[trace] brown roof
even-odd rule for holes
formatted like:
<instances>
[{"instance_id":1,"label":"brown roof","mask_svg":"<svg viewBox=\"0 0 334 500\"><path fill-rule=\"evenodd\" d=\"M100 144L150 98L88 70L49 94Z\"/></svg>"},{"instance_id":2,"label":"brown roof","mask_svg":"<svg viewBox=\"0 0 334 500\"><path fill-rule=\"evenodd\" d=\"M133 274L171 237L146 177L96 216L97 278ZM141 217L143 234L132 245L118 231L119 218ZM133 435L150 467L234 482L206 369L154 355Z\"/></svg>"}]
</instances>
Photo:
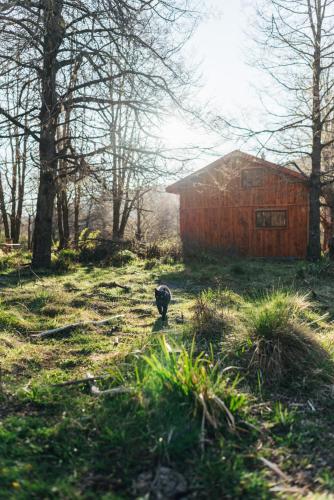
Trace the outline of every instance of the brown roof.
<instances>
[{"instance_id":1,"label":"brown roof","mask_svg":"<svg viewBox=\"0 0 334 500\"><path fill-rule=\"evenodd\" d=\"M239 158L247 160L247 161L256 162L257 166L262 166L266 168L274 169L279 173L293 177L303 181L306 181L307 178L301 173L283 166L276 164L250 154L243 152L239 150L235 150L230 153L218 159L201 169L168 186L166 189L167 192L172 193L177 193L189 182L198 180L198 177L205 173L209 172L216 169L224 164L228 160L232 158Z\"/></svg>"}]
</instances>

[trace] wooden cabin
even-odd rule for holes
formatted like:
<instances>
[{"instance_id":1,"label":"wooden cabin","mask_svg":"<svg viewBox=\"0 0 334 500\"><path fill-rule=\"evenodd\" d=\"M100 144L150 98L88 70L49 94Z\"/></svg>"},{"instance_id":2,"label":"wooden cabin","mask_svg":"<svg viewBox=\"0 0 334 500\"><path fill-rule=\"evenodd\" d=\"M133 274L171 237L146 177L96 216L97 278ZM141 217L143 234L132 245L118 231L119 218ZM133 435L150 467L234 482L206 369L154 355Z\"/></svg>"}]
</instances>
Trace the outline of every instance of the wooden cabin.
<instances>
[{"instance_id":1,"label":"wooden cabin","mask_svg":"<svg viewBox=\"0 0 334 500\"><path fill-rule=\"evenodd\" d=\"M221 250L228 255L263 257L291 257L302 258L306 257L308 241L308 214L309 194L305 177L297 172L240 151L234 151L166 188L167 192L180 195L180 231L182 240L186 249L202 247Z\"/></svg>"}]
</instances>

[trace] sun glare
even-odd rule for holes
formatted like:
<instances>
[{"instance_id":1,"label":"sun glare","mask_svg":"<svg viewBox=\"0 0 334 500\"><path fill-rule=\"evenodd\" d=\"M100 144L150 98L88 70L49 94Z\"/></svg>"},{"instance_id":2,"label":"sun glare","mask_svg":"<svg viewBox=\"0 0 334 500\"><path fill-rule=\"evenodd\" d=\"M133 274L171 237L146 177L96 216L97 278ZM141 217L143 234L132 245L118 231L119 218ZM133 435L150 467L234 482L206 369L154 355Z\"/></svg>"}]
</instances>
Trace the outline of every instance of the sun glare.
<instances>
[{"instance_id":1,"label":"sun glare","mask_svg":"<svg viewBox=\"0 0 334 500\"><path fill-rule=\"evenodd\" d=\"M196 137L198 137L198 130L196 130L180 118L173 116L165 121L161 127L160 132L162 141L166 147L171 148L181 148L193 146L196 144Z\"/></svg>"}]
</instances>

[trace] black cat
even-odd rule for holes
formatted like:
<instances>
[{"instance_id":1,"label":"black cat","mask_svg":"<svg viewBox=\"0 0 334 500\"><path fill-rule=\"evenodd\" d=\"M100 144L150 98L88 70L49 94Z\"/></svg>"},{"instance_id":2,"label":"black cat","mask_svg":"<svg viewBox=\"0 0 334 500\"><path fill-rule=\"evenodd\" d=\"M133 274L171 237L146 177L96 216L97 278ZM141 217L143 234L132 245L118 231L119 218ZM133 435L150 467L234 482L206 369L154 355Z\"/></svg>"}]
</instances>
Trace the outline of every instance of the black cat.
<instances>
[{"instance_id":1,"label":"black cat","mask_svg":"<svg viewBox=\"0 0 334 500\"><path fill-rule=\"evenodd\" d=\"M159 285L155 290L155 295L156 303L158 310L162 317L163 322L166 318L167 313L169 304L171 299L171 293L169 289L166 285Z\"/></svg>"}]
</instances>

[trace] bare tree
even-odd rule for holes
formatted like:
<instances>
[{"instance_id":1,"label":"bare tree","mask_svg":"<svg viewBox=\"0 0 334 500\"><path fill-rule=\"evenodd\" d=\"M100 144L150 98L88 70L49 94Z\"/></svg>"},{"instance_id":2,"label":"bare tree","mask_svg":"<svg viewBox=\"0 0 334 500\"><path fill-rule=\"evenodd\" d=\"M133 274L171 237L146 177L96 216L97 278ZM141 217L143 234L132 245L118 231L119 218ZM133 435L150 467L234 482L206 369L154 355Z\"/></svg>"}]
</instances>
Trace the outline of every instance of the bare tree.
<instances>
[{"instance_id":1,"label":"bare tree","mask_svg":"<svg viewBox=\"0 0 334 500\"><path fill-rule=\"evenodd\" d=\"M66 162L67 176L79 170L87 158L99 157L106 147L99 148L100 140L97 115L106 107L121 104L136 110L146 108L147 113L155 111L139 92L134 96L129 94L123 78L137 79L139 89L146 85L157 89L173 100L173 88L168 86L168 78L178 80L186 87L188 78L181 73L179 61L175 57L187 36L188 31L186 18L192 18L186 0L159 0L154 2L145 0L90 0L83 2L76 0L42 0L38 1L14 0L0 3L0 30L2 41L0 52L0 68L7 74L10 81L19 81L21 93L25 90L28 80L33 98L28 109L15 110L5 105L0 106L0 114L16 128L22 136L26 134L39 144L39 183L33 245L33 266L50 266L54 204L57 192L57 182L60 161ZM77 145L82 143L83 136L58 137L57 130L62 124L61 119L67 108L71 108L71 120L78 122L84 109L87 113L87 122L84 135L85 143L84 149L79 151ZM115 86L122 85L124 90L116 103L104 92L111 80ZM141 67L132 65L127 59L129 43L141 54ZM180 26L183 18L184 31L176 29L173 38L170 31ZM156 71L152 74L150 60L156 61ZM113 75L109 71L111 64L113 68ZM17 80L18 68L21 77ZM20 54L19 58L12 54Z\"/></svg>"},{"instance_id":2,"label":"bare tree","mask_svg":"<svg viewBox=\"0 0 334 500\"><path fill-rule=\"evenodd\" d=\"M21 134L20 135L18 125L7 122L3 128L5 137L2 144L0 176L0 207L5 233L5 238L15 243L19 243L21 229L25 192L28 176L31 166L28 156L29 137L27 133ZM16 85L9 87L6 74L0 83L0 89L4 91L3 95L7 108L11 108L18 114L21 110L26 111L29 105L29 81L27 84L27 91L23 95L20 91L19 78L19 73ZM27 124L27 116L25 116L24 123Z\"/></svg>"},{"instance_id":3,"label":"bare tree","mask_svg":"<svg viewBox=\"0 0 334 500\"><path fill-rule=\"evenodd\" d=\"M257 63L270 79L269 91L263 80L261 92L267 126L263 129L255 130L251 127L231 125L235 131L245 137L257 140L261 149L266 149L282 157L305 175L310 191L309 218L309 240L308 257L312 260L318 260L321 254L320 232L321 200L323 187L334 181L334 163L325 166L326 151L334 144L334 136L326 133L327 125L332 119L334 107L333 91L334 47L334 0L260 0L257 27L257 43L261 50ZM301 157L309 157L309 162L299 162ZM306 163L311 167L303 169Z\"/></svg>"}]
</instances>

